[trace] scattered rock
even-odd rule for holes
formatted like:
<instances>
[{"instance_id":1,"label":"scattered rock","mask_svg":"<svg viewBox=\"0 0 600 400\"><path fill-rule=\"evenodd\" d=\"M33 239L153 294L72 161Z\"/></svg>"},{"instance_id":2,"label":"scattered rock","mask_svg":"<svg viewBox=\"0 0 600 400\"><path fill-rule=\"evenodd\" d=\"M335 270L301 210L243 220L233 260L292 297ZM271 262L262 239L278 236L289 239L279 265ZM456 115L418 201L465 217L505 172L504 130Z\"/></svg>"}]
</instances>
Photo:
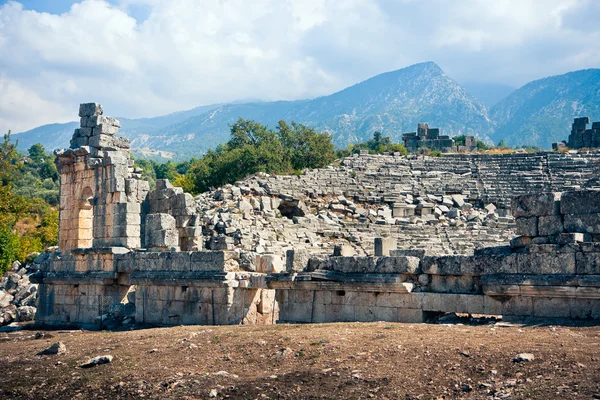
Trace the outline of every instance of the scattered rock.
<instances>
[{"instance_id":1,"label":"scattered rock","mask_svg":"<svg viewBox=\"0 0 600 400\"><path fill-rule=\"evenodd\" d=\"M113 355L104 355L102 356L98 356L87 361L87 362L80 364L80 368L89 368L104 364L111 363L113 359Z\"/></svg>"},{"instance_id":2,"label":"scattered rock","mask_svg":"<svg viewBox=\"0 0 600 400\"><path fill-rule=\"evenodd\" d=\"M534 360L535 358L533 354L529 353L521 353L519 354L513 358L513 362L518 362L516 363L525 362L529 362Z\"/></svg>"},{"instance_id":3,"label":"scattered rock","mask_svg":"<svg viewBox=\"0 0 600 400\"><path fill-rule=\"evenodd\" d=\"M67 352L66 345L62 342L56 342L46 349L39 352L37 355L52 355L63 354Z\"/></svg>"}]
</instances>

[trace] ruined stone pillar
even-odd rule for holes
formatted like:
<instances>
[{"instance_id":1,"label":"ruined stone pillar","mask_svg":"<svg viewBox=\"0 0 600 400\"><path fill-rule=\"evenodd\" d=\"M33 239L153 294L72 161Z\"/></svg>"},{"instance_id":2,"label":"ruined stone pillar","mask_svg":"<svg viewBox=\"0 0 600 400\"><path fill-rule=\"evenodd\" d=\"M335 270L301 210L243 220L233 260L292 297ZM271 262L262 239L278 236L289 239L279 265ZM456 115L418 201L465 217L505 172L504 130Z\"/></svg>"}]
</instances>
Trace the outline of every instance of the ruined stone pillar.
<instances>
[{"instance_id":1,"label":"ruined stone pillar","mask_svg":"<svg viewBox=\"0 0 600 400\"><path fill-rule=\"evenodd\" d=\"M148 182L141 180L140 175L134 168L127 139L115 136L120 125L118 120L104 116L102 106L94 102L80 105L79 114L81 121L80 128L75 130L70 148L55 152L57 168L60 174L60 206L59 247L63 251L79 248L108 247L115 246L131 248L140 247L141 205L149 189Z\"/></svg>"}]
</instances>

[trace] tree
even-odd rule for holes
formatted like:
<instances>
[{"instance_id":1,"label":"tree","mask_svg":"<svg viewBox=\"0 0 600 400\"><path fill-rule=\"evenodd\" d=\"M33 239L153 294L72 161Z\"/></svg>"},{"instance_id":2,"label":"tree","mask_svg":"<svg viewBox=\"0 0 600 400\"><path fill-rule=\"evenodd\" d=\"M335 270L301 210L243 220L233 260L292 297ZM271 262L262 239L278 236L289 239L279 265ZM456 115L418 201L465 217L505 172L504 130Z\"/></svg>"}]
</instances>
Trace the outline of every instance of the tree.
<instances>
[{"instance_id":1,"label":"tree","mask_svg":"<svg viewBox=\"0 0 600 400\"><path fill-rule=\"evenodd\" d=\"M38 143L33 145L28 149L29 157L36 163L41 163L46 157L46 153L44 148L42 144Z\"/></svg>"},{"instance_id":2,"label":"tree","mask_svg":"<svg viewBox=\"0 0 600 400\"><path fill-rule=\"evenodd\" d=\"M497 147L502 148L507 148L507 146L503 138L502 140L500 140L497 146Z\"/></svg>"}]
</instances>

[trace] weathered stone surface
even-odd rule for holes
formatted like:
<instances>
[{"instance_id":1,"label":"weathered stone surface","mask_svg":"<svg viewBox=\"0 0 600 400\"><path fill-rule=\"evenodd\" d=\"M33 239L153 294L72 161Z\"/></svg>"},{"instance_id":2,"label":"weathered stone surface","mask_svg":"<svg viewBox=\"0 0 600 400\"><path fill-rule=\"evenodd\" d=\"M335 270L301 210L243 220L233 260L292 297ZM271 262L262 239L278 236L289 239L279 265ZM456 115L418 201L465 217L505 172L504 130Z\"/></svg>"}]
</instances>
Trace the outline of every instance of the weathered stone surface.
<instances>
[{"instance_id":1,"label":"weathered stone surface","mask_svg":"<svg viewBox=\"0 0 600 400\"><path fill-rule=\"evenodd\" d=\"M559 213L557 194L553 193L544 193L546 194L529 195L519 196L513 200L512 209L512 213L515 218L543 216L554 215Z\"/></svg>"},{"instance_id":2,"label":"weathered stone surface","mask_svg":"<svg viewBox=\"0 0 600 400\"><path fill-rule=\"evenodd\" d=\"M516 219L517 229L516 231L517 235L526 236L538 236L538 217L534 216L532 217L522 217Z\"/></svg>"},{"instance_id":3,"label":"weathered stone surface","mask_svg":"<svg viewBox=\"0 0 600 400\"><path fill-rule=\"evenodd\" d=\"M304 249L291 249L286 251L286 271L290 273L297 272L301 272L307 267L310 254L308 250Z\"/></svg>"},{"instance_id":4,"label":"weathered stone surface","mask_svg":"<svg viewBox=\"0 0 600 400\"><path fill-rule=\"evenodd\" d=\"M600 190L586 190L584 191L570 191L562 194L560 205L560 210L562 214L596 214L600 213Z\"/></svg>"},{"instance_id":5,"label":"weathered stone surface","mask_svg":"<svg viewBox=\"0 0 600 400\"><path fill-rule=\"evenodd\" d=\"M563 217L560 215L554 215L550 216L540 216L538 219L538 234L541 236L547 236L559 234L563 232L564 228L563 221Z\"/></svg>"},{"instance_id":6,"label":"weathered stone surface","mask_svg":"<svg viewBox=\"0 0 600 400\"><path fill-rule=\"evenodd\" d=\"M390 256L390 251L397 249L397 239L390 237L386 238L375 238L375 242L374 245L375 249L374 254L376 256L386 256L384 257Z\"/></svg>"},{"instance_id":7,"label":"weathered stone surface","mask_svg":"<svg viewBox=\"0 0 600 400\"><path fill-rule=\"evenodd\" d=\"M79 110L79 117L89 117L103 114L103 110L101 105L97 103L84 103L86 104L81 104Z\"/></svg>"},{"instance_id":8,"label":"weathered stone surface","mask_svg":"<svg viewBox=\"0 0 600 400\"><path fill-rule=\"evenodd\" d=\"M563 216L564 220L564 228L566 232L577 232L593 234L600 234L600 213L596 213L592 214L568 214Z\"/></svg>"}]
</instances>

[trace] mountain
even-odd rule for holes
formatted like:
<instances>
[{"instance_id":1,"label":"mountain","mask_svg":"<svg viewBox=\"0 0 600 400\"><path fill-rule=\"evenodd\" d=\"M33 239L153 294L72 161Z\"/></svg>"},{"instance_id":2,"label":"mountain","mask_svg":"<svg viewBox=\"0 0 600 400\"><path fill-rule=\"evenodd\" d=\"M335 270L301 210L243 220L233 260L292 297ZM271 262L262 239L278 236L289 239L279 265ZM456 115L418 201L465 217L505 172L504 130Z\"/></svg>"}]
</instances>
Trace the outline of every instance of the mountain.
<instances>
[{"instance_id":1,"label":"mountain","mask_svg":"<svg viewBox=\"0 0 600 400\"><path fill-rule=\"evenodd\" d=\"M415 131L418 122L429 122L431 126L441 128L443 135L475 134L485 140L493 128L487 108L459 84L448 76L434 62L426 62L376 76L331 95L310 100L216 104L156 118L136 119L119 118L122 126L120 133L131 140L132 148L158 150L175 153L177 158L185 158L198 155L210 148L229 139L229 125L240 117L253 120L274 127L279 120L296 121L331 133L336 145L344 146L371 138L374 131L378 130L400 142L402 132ZM67 147L75 123L47 125L16 135L22 149L39 141L48 148Z\"/></svg>"},{"instance_id":2,"label":"mountain","mask_svg":"<svg viewBox=\"0 0 600 400\"><path fill-rule=\"evenodd\" d=\"M600 120L600 69L587 69L556 76L549 77L531 82L520 88L492 108L490 114L497 127L492 137L495 143L502 139L509 145L532 145L544 148L550 148L552 142L567 140L574 117L588 116L594 121Z\"/></svg>"},{"instance_id":3,"label":"mountain","mask_svg":"<svg viewBox=\"0 0 600 400\"><path fill-rule=\"evenodd\" d=\"M466 134L479 134L483 138L490 132L491 124L487 114L487 109L455 81L450 78L433 62L427 62L379 75L328 96L303 101L239 104L226 104L208 113L196 116L164 129L162 133L177 139L165 146L166 150L180 154L187 149L206 149L228 138L228 124L235 122L239 116L273 126L281 119L302 123L331 133L335 144L342 147L371 138L374 131L378 130L396 141L401 141L402 132L414 131L418 122L429 122L431 126L442 128L443 133L453 135Z\"/></svg>"},{"instance_id":4,"label":"mountain","mask_svg":"<svg viewBox=\"0 0 600 400\"><path fill-rule=\"evenodd\" d=\"M489 108L491 108L516 90L516 88L509 85L485 82L465 82L461 84L467 91Z\"/></svg>"}]
</instances>

